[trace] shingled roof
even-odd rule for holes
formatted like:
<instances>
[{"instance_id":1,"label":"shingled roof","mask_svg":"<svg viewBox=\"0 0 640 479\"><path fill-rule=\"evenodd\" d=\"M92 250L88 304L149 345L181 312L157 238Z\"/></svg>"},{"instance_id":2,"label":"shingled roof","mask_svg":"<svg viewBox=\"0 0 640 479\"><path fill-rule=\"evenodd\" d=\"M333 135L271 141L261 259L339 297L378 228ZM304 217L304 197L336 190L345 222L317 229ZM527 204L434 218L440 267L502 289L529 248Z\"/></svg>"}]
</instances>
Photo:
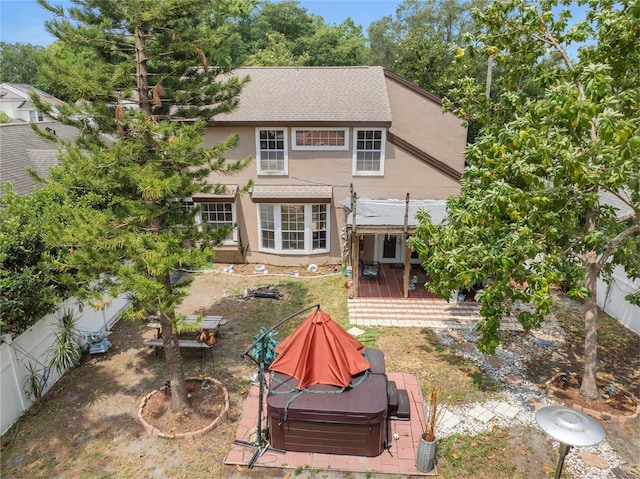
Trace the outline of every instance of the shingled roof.
<instances>
[{"instance_id":1,"label":"shingled roof","mask_svg":"<svg viewBox=\"0 0 640 479\"><path fill-rule=\"evenodd\" d=\"M2 83L0 86L0 98L7 99L23 99L28 102L30 93L35 93L44 101L54 106L58 106L64 104L65 102L57 98L52 95L30 85L22 83Z\"/></svg>"},{"instance_id":2,"label":"shingled roof","mask_svg":"<svg viewBox=\"0 0 640 479\"><path fill-rule=\"evenodd\" d=\"M307 125L329 124L333 126L355 125L388 127L391 123L391 112L388 99L383 67L357 66L353 67L245 67L234 70L231 74L241 78L249 76L250 80L241 91L239 107L232 112L218 115L214 118L214 124Z\"/></svg>"},{"instance_id":3,"label":"shingled roof","mask_svg":"<svg viewBox=\"0 0 640 479\"><path fill-rule=\"evenodd\" d=\"M14 191L22 195L31 194L33 190L38 184L26 170L31 167L42 176L46 176L47 170L58 163L58 148L56 144L41 137L26 123L12 123L8 124L0 124L0 185L10 181L14 183ZM68 140L72 140L79 134L76 128L53 121L38 123L39 128L44 129L48 128L59 137Z\"/></svg>"}]
</instances>

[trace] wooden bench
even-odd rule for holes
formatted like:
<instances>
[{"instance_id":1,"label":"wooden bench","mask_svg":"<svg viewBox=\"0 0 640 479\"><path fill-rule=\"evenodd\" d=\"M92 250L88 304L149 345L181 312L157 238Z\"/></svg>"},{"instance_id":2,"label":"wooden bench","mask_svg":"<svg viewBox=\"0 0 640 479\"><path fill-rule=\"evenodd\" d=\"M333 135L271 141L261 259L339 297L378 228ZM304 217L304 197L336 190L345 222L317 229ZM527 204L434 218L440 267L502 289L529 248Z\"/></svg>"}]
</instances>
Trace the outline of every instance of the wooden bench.
<instances>
[{"instance_id":1,"label":"wooden bench","mask_svg":"<svg viewBox=\"0 0 640 479\"><path fill-rule=\"evenodd\" d=\"M177 341L180 348L208 348L212 347L205 343L202 343L195 340L189 340L181 339ZM143 341L143 345L151 347L156 347L163 348L164 344L162 339L148 339Z\"/></svg>"},{"instance_id":2,"label":"wooden bench","mask_svg":"<svg viewBox=\"0 0 640 479\"><path fill-rule=\"evenodd\" d=\"M204 349L211 349L212 347L205 343L199 342L194 340L178 339L178 346L181 348ZM154 347L154 355L158 355L158 350L164 347L163 339L159 338L149 339L143 341L143 346Z\"/></svg>"}]
</instances>

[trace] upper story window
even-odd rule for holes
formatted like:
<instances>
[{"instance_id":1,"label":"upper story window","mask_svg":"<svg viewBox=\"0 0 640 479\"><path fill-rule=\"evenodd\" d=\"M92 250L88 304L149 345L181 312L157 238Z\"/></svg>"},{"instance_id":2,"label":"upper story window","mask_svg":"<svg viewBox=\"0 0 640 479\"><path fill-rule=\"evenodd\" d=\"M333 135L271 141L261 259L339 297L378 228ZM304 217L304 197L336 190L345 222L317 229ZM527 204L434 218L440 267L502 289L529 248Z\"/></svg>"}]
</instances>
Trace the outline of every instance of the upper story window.
<instances>
[{"instance_id":1,"label":"upper story window","mask_svg":"<svg viewBox=\"0 0 640 479\"><path fill-rule=\"evenodd\" d=\"M380 176L384 175L385 150L386 142L386 130L382 129L354 129L353 164L353 176Z\"/></svg>"},{"instance_id":2,"label":"upper story window","mask_svg":"<svg viewBox=\"0 0 640 479\"><path fill-rule=\"evenodd\" d=\"M329 209L327 204L283 204L261 203L258 207L260 230L259 249L263 251L292 254L316 253L329 251L328 220Z\"/></svg>"},{"instance_id":3,"label":"upper story window","mask_svg":"<svg viewBox=\"0 0 640 479\"><path fill-rule=\"evenodd\" d=\"M287 138L287 129L256 129L256 150L258 175L286 175L288 171Z\"/></svg>"},{"instance_id":4,"label":"upper story window","mask_svg":"<svg viewBox=\"0 0 640 479\"><path fill-rule=\"evenodd\" d=\"M32 122L40 122L44 121L44 117L42 113L35 110L29 110L29 121Z\"/></svg>"},{"instance_id":5,"label":"upper story window","mask_svg":"<svg viewBox=\"0 0 640 479\"><path fill-rule=\"evenodd\" d=\"M292 140L292 150L348 150L349 144L348 129L302 128L293 129Z\"/></svg>"}]
</instances>

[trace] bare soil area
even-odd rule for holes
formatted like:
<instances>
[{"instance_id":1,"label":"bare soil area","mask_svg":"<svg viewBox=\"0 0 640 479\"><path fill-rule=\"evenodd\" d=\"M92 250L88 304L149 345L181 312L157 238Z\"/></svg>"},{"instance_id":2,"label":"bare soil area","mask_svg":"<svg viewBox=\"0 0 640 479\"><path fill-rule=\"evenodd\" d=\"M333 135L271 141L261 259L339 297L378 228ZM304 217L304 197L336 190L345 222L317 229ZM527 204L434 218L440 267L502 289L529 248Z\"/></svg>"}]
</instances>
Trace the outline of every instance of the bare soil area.
<instances>
[{"instance_id":1,"label":"bare soil area","mask_svg":"<svg viewBox=\"0 0 640 479\"><path fill-rule=\"evenodd\" d=\"M206 389L202 388L203 380L187 379L188 391L188 398L191 405L191 409L181 414L172 413L171 408L172 393L171 388L164 387L149 397L142 408L141 414L146 423L166 434L175 434L193 432L203 429L208 426L223 412L225 404L224 388L218 383L205 380Z\"/></svg>"},{"instance_id":2,"label":"bare soil area","mask_svg":"<svg viewBox=\"0 0 640 479\"><path fill-rule=\"evenodd\" d=\"M229 321L220 331L212 356L197 350L183 349L185 375L214 377L223 383L230 396L229 419L200 439L174 441L147 435L137 420L138 407L147 394L164 386L167 376L162 351L155 357L153 349L142 346L143 339L152 338L155 332L143 324L121 321L116 324L110 339L113 345L107 353L85 357L80 365L66 374L42 401L24 416L2 439L2 478L195 478L199 477L271 479L289 477L334 479L341 478L362 479L379 475L344 474L325 470L298 469L293 472L269 469L225 466L223 461L235 437L236 428L256 365L242 356L261 327L272 325L293 312L317 303L335 320L343 324L347 321L346 281L335 266L321 266L319 272L309 273L303 268L269 268L269 275L257 273L254 265L236 266L233 274L216 272L194 276L189 295L178 311L185 314L200 313L222 315ZM439 344L431 330L410 328L382 328L377 346L385 352L388 370L409 372L445 385L449 401L480 400L491 396L496 386L483 380L482 375L472 363ZM533 428L515 428L500 434L499 439L478 462L482 469L460 475L459 479L479 477L540 479L540 465L545 464L553 470L555 455L543 433ZM632 334L626 343L608 342L608 328L602 328L603 365L601 371L637 395L640 366L638 337ZM554 373L581 368L580 328L577 324L562 347L530 365L529 376L541 387ZM620 424L603 424L609 442L625 461L637 464L640 460L640 423L636 420ZM285 296L279 300L246 298L244 290L265 285L281 286ZM299 323L292 321L281 329L277 339L281 340ZM472 440L461 447L471 450L480 448ZM495 467L496 459L508 464L504 471ZM567 327L580 322L567 320Z\"/></svg>"}]
</instances>

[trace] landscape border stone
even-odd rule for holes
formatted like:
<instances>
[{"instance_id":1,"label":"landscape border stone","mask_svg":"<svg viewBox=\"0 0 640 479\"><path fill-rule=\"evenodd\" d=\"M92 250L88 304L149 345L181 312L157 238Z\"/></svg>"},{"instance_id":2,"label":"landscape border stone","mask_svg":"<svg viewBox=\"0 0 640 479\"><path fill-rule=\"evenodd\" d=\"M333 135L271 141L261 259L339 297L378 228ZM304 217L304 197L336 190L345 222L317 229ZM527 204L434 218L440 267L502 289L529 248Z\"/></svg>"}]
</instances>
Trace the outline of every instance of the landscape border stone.
<instances>
[{"instance_id":1,"label":"landscape border stone","mask_svg":"<svg viewBox=\"0 0 640 479\"><path fill-rule=\"evenodd\" d=\"M635 413L628 415L617 415L595 410L575 404L566 404L575 409L583 412L595 418L615 423L623 423L635 420L640 414L640 402L636 396L620 385L616 385L616 387L622 390L635 400L636 404L636 409ZM553 393L554 389L552 385L555 380L564 375L564 373L558 373L545 382L545 389L548 395L557 399Z\"/></svg>"},{"instance_id":2,"label":"landscape border stone","mask_svg":"<svg viewBox=\"0 0 640 479\"><path fill-rule=\"evenodd\" d=\"M167 386L164 386L151 392L145 396L138 410L138 419L144 428L147 434L164 438L173 439L191 439L203 436L218 426L223 421L227 419L230 406L228 391L220 381L214 378L208 377L208 381L218 384L223 389L225 400L225 405L223 411L208 425L198 430L182 433L168 434L153 426L146 421L143 416L143 409L150 397L165 390ZM202 379L193 377L186 380L200 380Z\"/></svg>"}]
</instances>

